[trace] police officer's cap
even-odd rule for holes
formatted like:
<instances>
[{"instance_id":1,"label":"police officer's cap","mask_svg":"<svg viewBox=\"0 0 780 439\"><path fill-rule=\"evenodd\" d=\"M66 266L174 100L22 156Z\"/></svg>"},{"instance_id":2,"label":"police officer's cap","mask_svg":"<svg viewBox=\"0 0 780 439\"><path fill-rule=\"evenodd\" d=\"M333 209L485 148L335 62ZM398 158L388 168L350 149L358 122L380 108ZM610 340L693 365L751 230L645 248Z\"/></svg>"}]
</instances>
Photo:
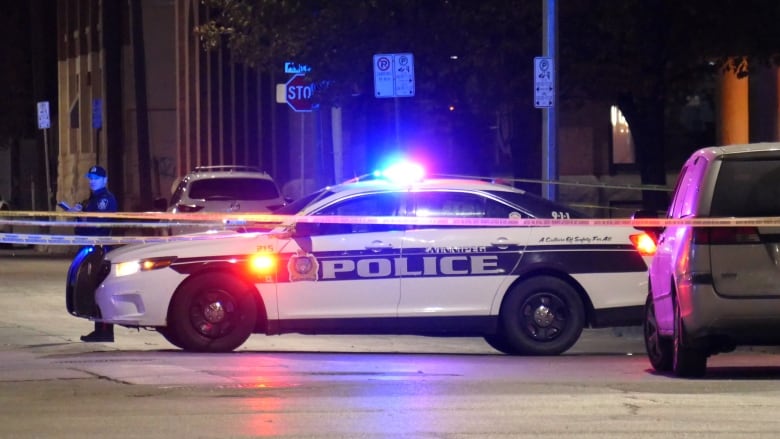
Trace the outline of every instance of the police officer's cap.
<instances>
[{"instance_id":1,"label":"police officer's cap","mask_svg":"<svg viewBox=\"0 0 780 439\"><path fill-rule=\"evenodd\" d=\"M91 178L103 178L107 177L107 173L105 169L103 167L99 166L94 166L92 167L91 167L86 175L86 177Z\"/></svg>"}]
</instances>

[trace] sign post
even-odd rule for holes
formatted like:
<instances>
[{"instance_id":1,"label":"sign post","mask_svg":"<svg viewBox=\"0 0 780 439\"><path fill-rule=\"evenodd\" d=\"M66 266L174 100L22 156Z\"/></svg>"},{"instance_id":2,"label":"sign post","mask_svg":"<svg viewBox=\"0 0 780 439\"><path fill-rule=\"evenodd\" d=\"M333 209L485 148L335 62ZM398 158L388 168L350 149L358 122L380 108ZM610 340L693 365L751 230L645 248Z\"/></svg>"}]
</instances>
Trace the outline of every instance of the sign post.
<instances>
[{"instance_id":1,"label":"sign post","mask_svg":"<svg viewBox=\"0 0 780 439\"><path fill-rule=\"evenodd\" d=\"M53 198L52 195L52 187L50 181L50 169L47 132L51 125L50 120L49 101L41 101L37 103L38 124L38 128L43 131L44 139L44 148L46 175L47 194L46 209L51 211Z\"/></svg>"},{"instance_id":2,"label":"sign post","mask_svg":"<svg viewBox=\"0 0 780 439\"><path fill-rule=\"evenodd\" d=\"M102 126L102 100L98 98L94 98L92 102L92 126L95 130L96 159L95 164L100 166L100 153L101 149L100 140L100 133Z\"/></svg>"},{"instance_id":3,"label":"sign post","mask_svg":"<svg viewBox=\"0 0 780 439\"><path fill-rule=\"evenodd\" d=\"M554 85L555 77L553 57L534 57L534 100L536 108L549 108L554 106Z\"/></svg>"},{"instance_id":4,"label":"sign post","mask_svg":"<svg viewBox=\"0 0 780 439\"><path fill-rule=\"evenodd\" d=\"M380 98L403 97L413 97L415 93L414 70L414 56L410 53L401 53L399 54L377 54L373 56L374 81L375 89L375 97Z\"/></svg>"},{"instance_id":5,"label":"sign post","mask_svg":"<svg viewBox=\"0 0 780 439\"><path fill-rule=\"evenodd\" d=\"M414 56L410 53L399 53L397 54L375 54L373 57L373 62L375 93L375 98L394 98L396 142L400 145L400 110L398 97L413 97L415 93L414 68Z\"/></svg>"}]
</instances>

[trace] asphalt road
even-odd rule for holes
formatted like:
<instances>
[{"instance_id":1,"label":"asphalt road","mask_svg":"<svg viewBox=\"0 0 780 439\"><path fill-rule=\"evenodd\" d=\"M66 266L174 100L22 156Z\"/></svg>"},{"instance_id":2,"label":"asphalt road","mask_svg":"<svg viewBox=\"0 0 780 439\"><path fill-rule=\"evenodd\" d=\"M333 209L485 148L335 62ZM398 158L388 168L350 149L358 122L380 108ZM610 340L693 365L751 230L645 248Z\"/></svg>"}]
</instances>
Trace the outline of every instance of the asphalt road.
<instances>
[{"instance_id":1,"label":"asphalt road","mask_svg":"<svg viewBox=\"0 0 780 439\"><path fill-rule=\"evenodd\" d=\"M116 343L84 344L77 338L91 329L91 323L66 314L62 289L69 260L29 251L0 250L0 366L0 438L65 437L170 437L463 438L549 437L594 438L630 438L680 437L701 438L776 438L780 432L780 359L769 350L744 350L711 358L707 377L699 380L682 380L650 372L637 328L587 330L572 350L559 357L510 357L498 353L480 339L395 336L254 336L234 354L184 354L153 332L117 328Z\"/></svg>"}]
</instances>

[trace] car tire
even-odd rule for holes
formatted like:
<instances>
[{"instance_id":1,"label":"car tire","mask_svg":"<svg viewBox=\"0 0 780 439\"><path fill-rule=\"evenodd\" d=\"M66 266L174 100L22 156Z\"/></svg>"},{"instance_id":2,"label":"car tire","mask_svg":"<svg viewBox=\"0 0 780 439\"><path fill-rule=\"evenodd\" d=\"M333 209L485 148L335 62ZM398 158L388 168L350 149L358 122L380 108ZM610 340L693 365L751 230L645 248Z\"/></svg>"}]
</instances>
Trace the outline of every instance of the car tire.
<instances>
[{"instance_id":1,"label":"car tire","mask_svg":"<svg viewBox=\"0 0 780 439\"><path fill-rule=\"evenodd\" d=\"M674 327L673 350L673 371L677 377L695 378L703 376L706 371L707 356L700 350L692 348L686 345L684 325L682 321L680 308L677 300L674 301Z\"/></svg>"},{"instance_id":2,"label":"car tire","mask_svg":"<svg viewBox=\"0 0 780 439\"><path fill-rule=\"evenodd\" d=\"M672 371L674 350L672 338L662 336L659 332L652 293L649 293L645 305L645 318L643 326L644 340L645 346L649 361L654 369L660 372L667 372Z\"/></svg>"},{"instance_id":3,"label":"car tire","mask_svg":"<svg viewBox=\"0 0 780 439\"><path fill-rule=\"evenodd\" d=\"M557 355L569 349L580 337L585 321L585 312L583 303L577 291L568 283L560 278L549 276L537 276L518 283L510 290L501 308L500 317L507 343L513 354L536 355Z\"/></svg>"},{"instance_id":4,"label":"car tire","mask_svg":"<svg viewBox=\"0 0 780 439\"><path fill-rule=\"evenodd\" d=\"M181 343L176 337L174 333L170 327L156 327L157 332L161 334L169 343L180 349L184 349Z\"/></svg>"},{"instance_id":5,"label":"car tire","mask_svg":"<svg viewBox=\"0 0 780 439\"><path fill-rule=\"evenodd\" d=\"M490 334L484 336L485 341L493 348L498 351L507 354L516 354L518 353L516 349L512 347L506 337L502 334Z\"/></svg>"},{"instance_id":6,"label":"car tire","mask_svg":"<svg viewBox=\"0 0 780 439\"><path fill-rule=\"evenodd\" d=\"M207 273L191 278L183 284L174 296L169 313L169 327L171 332L169 341L187 351L206 352L230 352L245 342L252 333L257 319L257 310L253 289L237 277L227 273Z\"/></svg>"}]
</instances>

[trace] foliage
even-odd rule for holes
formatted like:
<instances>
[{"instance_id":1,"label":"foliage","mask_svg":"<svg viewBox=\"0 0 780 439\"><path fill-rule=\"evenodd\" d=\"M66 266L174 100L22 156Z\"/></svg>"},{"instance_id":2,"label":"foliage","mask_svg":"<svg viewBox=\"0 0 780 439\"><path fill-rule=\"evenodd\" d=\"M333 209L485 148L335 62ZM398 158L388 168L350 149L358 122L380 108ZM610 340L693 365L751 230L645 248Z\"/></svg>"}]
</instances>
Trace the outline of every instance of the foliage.
<instances>
[{"instance_id":1,"label":"foliage","mask_svg":"<svg viewBox=\"0 0 780 439\"><path fill-rule=\"evenodd\" d=\"M410 50L419 60L420 84L434 90L449 81L464 86L475 76L483 84L484 102L511 101L517 89L529 86L531 58L541 53L541 0L512 1L504 0L298 0L204 0L213 13L211 20L196 28L206 48L213 49L224 43L237 59L264 70L275 69L291 59L314 66L313 77L332 81L339 92L347 94L370 88L372 54ZM749 57L753 63L768 65L778 54L780 3L761 0L644 0L611 1L573 0L559 3L559 53L562 94L568 98L609 98L629 94L641 97L660 93L658 79L662 79L664 89L678 91L723 69L745 76L744 60Z\"/></svg>"},{"instance_id":2,"label":"foliage","mask_svg":"<svg viewBox=\"0 0 780 439\"><path fill-rule=\"evenodd\" d=\"M501 109L514 108L516 121L529 118L535 110L530 102L532 58L541 54L541 0L204 0L214 13L212 20L197 29L209 49L225 43L239 59L265 69L273 69L290 59L313 66L314 79L328 79L332 85L322 99L334 102L372 89L371 55L377 53L414 52L419 98L430 103L448 101L465 109L483 130ZM744 77L755 67L776 64L780 42L780 2L760 0L558 0L558 66L559 102L565 105L589 100L618 103L632 128L643 183L664 184L664 132L668 109L710 84L722 71Z\"/></svg>"},{"instance_id":3,"label":"foliage","mask_svg":"<svg viewBox=\"0 0 780 439\"><path fill-rule=\"evenodd\" d=\"M265 70L276 69L291 60L315 67L310 75L316 80L327 80L330 87L325 99L334 101L373 89L372 56L377 53L413 52L419 96L424 99L456 98L465 99L477 109L497 100L512 100L514 87L527 87L530 73L524 68L539 48L538 1L515 2L513 7L507 9L505 1L395 0L205 0L214 13L212 20L196 28L206 48L213 49L224 43L238 60Z\"/></svg>"},{"instance_id":4,"label":"foliage","mask_svg":"<svg viewBox=\"0 0 780 439\"><path fill-rule=\"evenodd\" d=\"M615 2L603 1L572 0L561 8L561 59L566 61L561 67L562 95L572 101L596 99L617 103L631 126L636 148L638 166L644 183L665 184L665 131L670 108L681 107L689 96L714 93L714 82L719 74L734 74L743 79L754 69L776 63L780 41L780 32L774 23L780 18L780 3L760 0L640 0ZM664 208L664 200L648 200L646 194L645 201L649 208Z\"/></svg>"},{"instance_id":5,"label":"foliage","mask_svg":"<svg viewBox=\"0 0 780 439\"><path fill-rule=\"evenodd\" d=\"M0 100L3 104L3 113L0 119L0 145L5 145L7 139L17 139L31 133L35 114L35 110L32 95L31 69L29 56L27 53L29 45L29 30L25 24L27 20L26 10L28 6L23 2L12 2L0 16L0 28L7 29L4 45L0 45L0 59L3 59L7 66L15 66L15 68L8 68L0 69Z\"/></svg>"},{"instance_id":6,"label":"foliage","mask_svg":"<svg viewBox=\"0 0 780 439\"><path fill-rule=\"evenodd\" d=\"M575 96L602 96L613 99L620 95L630 95L645 99L662 91L677 99L697 84L725 71L744 77L749 74L750 66L767 66L777 59L780 40L780 31L774 23L780 18L780 3L761 0L643 0L615 2L578 0L569 2L561 10L561 56L568 66L569 80L563 77L561 83L571 86L567 89Z\"/></svg>"}]
</instances>

